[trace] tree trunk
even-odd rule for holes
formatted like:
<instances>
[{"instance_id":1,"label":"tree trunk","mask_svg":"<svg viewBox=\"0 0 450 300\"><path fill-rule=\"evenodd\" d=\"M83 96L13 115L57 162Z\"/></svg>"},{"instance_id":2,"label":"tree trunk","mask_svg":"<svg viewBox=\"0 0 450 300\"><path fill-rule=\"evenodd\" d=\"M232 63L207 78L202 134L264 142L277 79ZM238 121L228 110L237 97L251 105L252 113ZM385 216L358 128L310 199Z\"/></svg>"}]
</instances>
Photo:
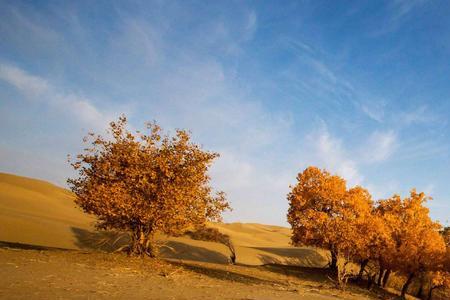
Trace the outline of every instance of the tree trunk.
<instances>
[{"instance_id":1,"label":"tree trunk","mask_svg":"<svg viewBox=\"0 0 450 300\"><path fill-rule=\"evenodd\" d=\"M147 255L151 257L156 257L156 252L154 248L153 241L153 231L149 229L143 229L141 226L135 229L132 235L132 239L129 251L129 255L135 255L142 256Z\"/></svg>"},{"instance_id":2,"label":"tree trunk","mask_svg":"<svg viewBox=\"0 0 450 300\"><path fill-rule=\"evenodd\" d=\"M333 274L337 274L338 269L337 266L338 258L338 254L336 250L335 251L333 246L331 250L331 255L330 270Z\"/></svg>"},{"instance_id":3,"label":"tree trunk","mask_svg":"<svg viewBox=\"0 0 450 300\"><path fill-rule=\"evenodd\" d=\"M417 292L416 297L421 299L425 299L424 290L425 279L425 275L424 273L420 273L420 275L419 288Z\"/></svg>"},{"instance_id":4,"label":"tree trunk","mask_svg":"<svg viewBox=\"0 0 450 300\"><path fill-rule=\"evenodd\" d=\"M410 273L407 279L407 280L403 286L402 290L401 291L401 297L402 299L406 299L405 297L409 286L411 283L414 277L414 273Z\"/></svg>"},{"instance_id":5,"label":"tree trunk","mask_svg":"<svg viewBox=\"0 0 450 300\"><path fill-rule=\"evenodd\" d=\"M365 268L367 265L369 261L370 260L366 259L362 261L361 260L359 273L357 279L359 281L361 281L364 273Z\"/></svg>"},{"instance_id":6,"label":"tree trunk","mask_svg":"<svg viewBox=\"0 0 450 300\"><path fill-rule=\"evenodd\" d=\"M228 247L230 251L230 263L234 265L235 263L236 265L236 253L235 248L232 242L230 241L229 240L226 244Z\"/></svg>"},{"instance_id":7,"label":"tree trunk","mask_svg":"<svg viewBox=\"0 0 450 300\"><path fill-rule=\"evenodd\" d=\"M388 281L389 277L391 273L391 270L389 269L387 269L383 277L382 284L383 289L386 285Z\"/></svg>"},{"instance_id":8,"label":"tree trunk","mask_svg":"<svg viewBox=\"0 0 450 300\"><path fill-rule=\"evenodd\" d=\"M428 300L432 300L432 293L434 289L434 287L430 287L430 288L428 292L428 297L427 298Z\"/></svg>"},{"instance_id":9,"label":"tree trunk","mask_svg":"<svg viewBox=\"0 0 450 300\"><path fill-rule=\"evenodd\" d=\"M422 299L423 290L423 286L421 283L420 285L416 295L416 298L418 298Z\"/></svg>"},{"instance_id":10,"label":"tree trunk","mask_svg":"<svg viewBox=\"0 0 450 300\"><path fill-rule=\"evenodd\" d=\"M372 286L375 281L376 277L376 274L371 275L369 272L368 276L367 289L370 290Z\"/></svg>"},{"instance_id":11,"label":"tree trunk","mask_svg":"<svg viewBox=\"0 0 450 300\"><path fill-rule=\"evenodd\" d=\"M382 280L385 270L385 269L380 267L379 274L378 278L377 283L378 286L382 286Z\"/></svg>"}]
</instances>

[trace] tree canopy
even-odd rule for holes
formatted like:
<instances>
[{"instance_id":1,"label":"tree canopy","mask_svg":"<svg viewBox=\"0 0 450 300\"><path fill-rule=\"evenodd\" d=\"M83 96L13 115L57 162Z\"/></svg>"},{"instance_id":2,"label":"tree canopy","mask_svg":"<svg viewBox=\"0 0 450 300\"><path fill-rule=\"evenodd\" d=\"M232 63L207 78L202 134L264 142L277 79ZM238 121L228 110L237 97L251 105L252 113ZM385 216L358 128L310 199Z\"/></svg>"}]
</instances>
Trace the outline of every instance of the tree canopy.
<instances>
[{"instance_id":1,"label":"tree canopy","mask_svg":"<svg viewBox=\"0 0 450 300\"><path fill-rule=\"evenodd\" d=\"M110 123L109 136L105 137L91 133L83 141L89 145L71 164L78 173L78 177L67 180L76 197L76 202L84 211L97 217L98 221L97 226L102 229L117 229L131 232L132 240L129 253L153 255L152 238L157 231L167 234L176 234L190 226L201 226L208 220L219 220L222 212L230 207L223 192L214 193L209 183L208 168L219 154L202 150L199 145L191 142L189 132L177 129L175 136L164 135L161 128L155 123L147 123L145 133L138 131L134 134L126 129L127 119L123 115L118 121Z\"/></svg>"}]
</instances>

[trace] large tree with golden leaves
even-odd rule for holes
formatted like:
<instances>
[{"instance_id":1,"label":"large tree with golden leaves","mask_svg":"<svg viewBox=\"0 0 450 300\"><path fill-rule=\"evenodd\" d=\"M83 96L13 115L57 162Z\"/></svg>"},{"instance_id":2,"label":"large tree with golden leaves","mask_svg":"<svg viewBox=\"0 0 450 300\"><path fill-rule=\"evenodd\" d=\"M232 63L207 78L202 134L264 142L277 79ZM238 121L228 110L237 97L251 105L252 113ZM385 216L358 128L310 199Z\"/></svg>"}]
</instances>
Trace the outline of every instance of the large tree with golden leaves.
<instances>
[{"instance_id":1,"label":"large tree with golden leaves","mask_svg":"<svg viewBox=\"0 0 450 300\"><path fill-rule=\"evenodd\" d=\"M164 135L160 127L155 123L147 123L145 133L138 132L134 134L126 129L127 121L123 115L117 122L111 122L109 132L111 136L105 137L91 133L83 141L89 145L71 164L78 173L78 177L67 180L76 197L76 203L87 213L95 215L98 220L97 227L101 229L116 229L131 232L130 254L154 256L153 237L156 232L168 234L177 234L191 226L203 225L207 220L219 220L222 212L230 207L223 192L213 193L209 183L210 179L207 173L209 167L218 154L202 150L198 145L191 142L189 133L183 130L177 130L174 136Z\"/></svg>"}]
</instances>

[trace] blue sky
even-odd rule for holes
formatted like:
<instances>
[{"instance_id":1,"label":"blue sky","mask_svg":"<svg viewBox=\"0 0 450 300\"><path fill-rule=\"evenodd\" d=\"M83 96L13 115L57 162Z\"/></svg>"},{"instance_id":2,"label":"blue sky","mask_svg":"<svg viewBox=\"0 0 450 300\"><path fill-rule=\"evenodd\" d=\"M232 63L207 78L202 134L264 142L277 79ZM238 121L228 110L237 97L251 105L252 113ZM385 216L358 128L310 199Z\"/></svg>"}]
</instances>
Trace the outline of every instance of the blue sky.
<instances>
[{"instance_id":1,"label":"blue sky","mask_svg":"<svg viewBox=\"0 0 450 300\"><path fill-rule=\"evenodd\" d=\"M227 192L235 211L226 214L226 221L256 222L286 225L287 193L297 173L309 165L317 165L345 177L349 186L360 184L368 188L376 199L388 197L395 193L406 195L413 186L435 198L429 205L432 217L446 224L450 214L450 81L450 3L446 1L202 1L36 1L0 1L0 171L46 179L61 185L73 174L66 161L66 155L80 152L82 137L90 130L100 132L122 112L128 116L132 127L140 128L146 120L156 120L166 129L184 128L192 130L194 141L222 154L211 171L214 186Z\"/></svg>"}]
</instances>

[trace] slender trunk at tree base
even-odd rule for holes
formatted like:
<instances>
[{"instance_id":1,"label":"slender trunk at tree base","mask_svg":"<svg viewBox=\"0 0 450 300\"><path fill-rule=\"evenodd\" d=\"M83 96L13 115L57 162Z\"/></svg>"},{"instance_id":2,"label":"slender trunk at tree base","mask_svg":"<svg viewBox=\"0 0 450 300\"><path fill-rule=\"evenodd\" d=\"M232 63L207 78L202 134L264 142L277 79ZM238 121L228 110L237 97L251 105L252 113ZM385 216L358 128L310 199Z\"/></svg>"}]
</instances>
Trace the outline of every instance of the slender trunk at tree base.
<instances>
[{"instance_id":1,"label":"slender trunk at tree base","mask_svg":"<svg viewBox=\"0 0 450 300\"><path fill-rule=\"evenodd\" d=\"M419 288L416 295L417 298L423 299L425 298L424 291L425 278L423 277L426 276L422 273L419 275L421 275L420 277Z\"/></svg>"},{"instance_id":2,"label":"slender trunk at tree base","mask_svg":"<svg viewBox=\"0 0 450 300\"><path fill-rule=\"evenodd\" d=\"M367 289L370 290L372 286L373 282L373 277L369 275L368 277L367 284Z\"/></svg>"},{"instance_id":3,"label":"slender trunk at tree base","mask_svg":"<svg viewBox=\"0 0 450 300\"><path fill-rule=\"evenodd\" d=\"M330 251L331 251L331 255L330 270L333 274L337 274L338 269L337 266L338 255L337 251L332 248Z\"/></svg>"},{"instance_id":4,"label":"slender trunk at tree base","mask_svg":"<svg viewBox=\"0 0 450 300\"><path fill-rule=\"evenodd\" d=\"M427 298L428 300L432 300L432 293L434 289L434 287L430 287L430 288L428 292L428 297Z\"/></svg>"},{"instance_id":5,"label":"slender trunk at tree base","mask_svg":"<svg viewBox=\"0 0 450 300\"><path fill-rule=\"evenodd\" d=\"M230 256L230 260L231 264L234 264L232 265L236 264L236 256L234 252L232 252Z\"/></svg>"},{"instance_id":6,"label":"slender trunk at tree base","mask_svg":"<svg viewBox=\"0 0 450 300\"><path fill-rule=\"evenodd\" d=\"M418 291L416 295L416 297L421 299L422 298L423 290L423 284L421 283L419 287Z\"/></svg>"},{"instance_id":7,"label":"slender trunk at tree base","mask_svg":"<svg viewBox=\"0 0 450 300\"><path fill-rule=\"evenodd\" d=\"M380 267L379 276L378 275L377 285L380 286L382 285L382 280L385 270L385 269Z\"/></svg>"},{"instance_id":8,"label":"slender trunk at tree base","mask_svg":"<svg viewBox=\"0 0 450 300\"><path fill-rule=\"evenodd\" d=\"M391 270L389 269L387 269L383 277L382 283L382 287L385 287L389 279L390 273L391 275Z\"/></svg>"},{"instance_id":9,"label":"slender trunk at tree base","mask_svg":"<svg viewBox=\"0 0 450 300\"><path fill-rule=\"evenodd\" d=\"M366 259L362 261L361 261L360 265L360 269L357 279L359 281L361 281L364 273L365 268L367 265L369 261L370 260Z\"/></svg>"},{"instance_id":10,"label":"slender trunk at tree base","mask_svg":"<svg viewBox=\"0 0 450 300\"><path fill-rule=\"evenodd\" d=\"M230 251L230 263L234 265L236 262L236 253L233 243L230 241L229 240L226 244L228 247Z\"/></svg>"},{"instance_id":11,"label":"slender trunk at tree base","mask_svg":"<svg viewBox=\"0 0 450 300\"><path fill-rule=\"evenodd\" d=\"M408 288L412 281L414 277L414 273L410 273L407 279L407 280L403 286L402 290L401 291L401 298L404 299L405 299L405 296L407 292Z\"/></svg>"},{"instance_id":12,"label":"slender trunk at tree base","mask_svg":"<svg viewBox=\"0 0 450 300\"><path fill-rule=\"evenodd\" d=\"M375 282L376 274L371 275L369 272L368 276L368 280L367 289L370 290L374 282Z\"/></svg>"}]
</instances>

